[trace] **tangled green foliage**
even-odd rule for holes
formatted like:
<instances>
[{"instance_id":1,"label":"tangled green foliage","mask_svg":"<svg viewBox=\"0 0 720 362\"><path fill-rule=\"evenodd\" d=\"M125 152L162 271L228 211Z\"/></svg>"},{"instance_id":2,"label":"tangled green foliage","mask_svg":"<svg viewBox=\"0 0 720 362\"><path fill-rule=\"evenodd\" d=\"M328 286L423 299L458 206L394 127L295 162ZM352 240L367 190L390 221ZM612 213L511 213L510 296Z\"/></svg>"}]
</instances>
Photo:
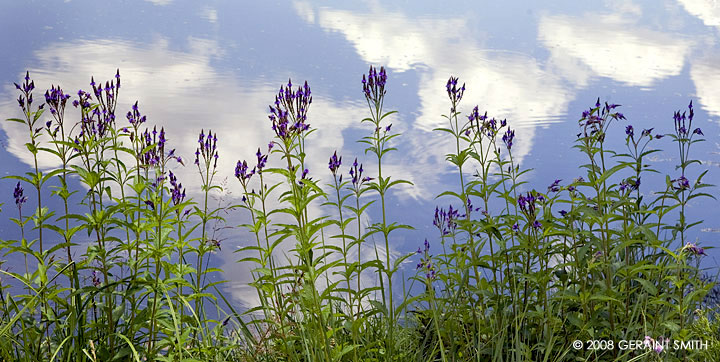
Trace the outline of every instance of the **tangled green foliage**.
<instances>
[{"instance_id":1,"label":"tangled green foliage","mask_svg":"<svg viewBox=\"0 0 720 362\"><path fill-rule=\"evenodd\" d=\"M515 130L474 108L466 118L459 110L465 87L451 77L447 85L450 104L446 127L435 130L453 139L455 150L445 157L457 170L458 184L437 195L451 206L435 210L436 235L427 235L417 252L398 256L391 244L393 233L414 228L391 220L388 199L395 188L412 183L391 177L384 166L398 135L390 122L395 112L385 110L387 73L372 67L361 83L370 115L361 121L371 129L362 140L373 174L355 158L347 175L337 151L329 160L330 184L323 185L309 175L306 150L314 132L307 121L312 97L308 83L294 89L290 81L277 95L269 115L275 135L264 154L259 148L254 168L239 160L234 173L243 191L239 204L213 208L208 200L229 188L215 179L221 141L210 131L200 133L194 161L203 189L198 201L187 197L173 170L186 162L170 148L163 129L145 127L137 102L127 114L127 125L115 119L121 76L81 93L73 102L80 120L68 123L64 110L70 98L57 86L46 92L44 104L33 106L34 83L28 77L18 87L23 118L8 119L26 126L35 167L25 174L7 177L18 181L15 192L20 240L3 240L0 247L6 257L25 261L23 271L0 270L0 359L6 361L656 361L707 361L720 359L720 323L708 306L708 294L715 285L702 276L698 265L705 249L687 241L687 230L701 223L685 219L685 207L696 197L711 197L689 149L704 136L700 128L692 129L694 110L674 114L674 133L662 134L625 128L627 150L620 152L606 148L610 127L625 120L617 105L598 102L582 114L575 148L587 157L580 176L571 182L554 181L546 190L530 189L513 155ZM223 294L214 278L221 270L210 267L210 255L221 247L215 232L225 226L224 211L241 209L248 221L240 226L254 242L236 252L241 262L250 263L259 305L240 311ZM678 176L666 177L665 188L651 193L640 184L655 173L647 160L662 137L679 147ZM707 341L708 349L659 350L656 341ZM39 154L56 157L62 166L46 171L38 168ZM406 279L403 265L418 260L415 276ZM48 197L64 206L56 211L45 206ZM640 341L636 349L619 348L622 341ZM34 197L38 208L27 213L27 200ZM313 217L312 205L320 206L325 214ZM370 212L378 222L363 225ZM34 196L26 196L23 186L36 190ZM71 178L83 186L71 191Z\"/></svg>"}]
</instances>

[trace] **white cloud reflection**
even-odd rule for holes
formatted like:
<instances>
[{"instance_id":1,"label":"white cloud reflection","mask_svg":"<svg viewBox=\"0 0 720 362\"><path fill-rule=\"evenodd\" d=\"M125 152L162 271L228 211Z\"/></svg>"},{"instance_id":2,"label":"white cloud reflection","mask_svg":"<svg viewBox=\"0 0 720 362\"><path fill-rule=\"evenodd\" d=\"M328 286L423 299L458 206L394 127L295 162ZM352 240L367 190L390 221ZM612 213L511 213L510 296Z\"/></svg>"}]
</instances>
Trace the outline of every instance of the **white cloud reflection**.
<instances>
[{"instance_id":1,"label":"white cloud reflection","mask_svg":"<svg viewBox=\"0 0 720 362\"><path fill-rule=\"evenodd\" d=\"M170 4L175 0L146 0L144 1L149 2L157 6L165 6Z\"/></svg>"},{"instance_id":2,"label":"white cloud reflection","mask_svg":"<svg viewBox=\"0 0 720 362\"><path fill-rule=\"evenodd\" d=\"M579 79L583 86L587 81L587 77L594 75L610 78L616 81L631 86L649 87L659 80L679 74L691 47L691 42L670 34L649 30L637 25L633 19L614 14L592 15L581 17L571 17L556 15L541 16L539 23L538 37L551 52L551 59L568 67L570 79Z\"/></svg>"},{"instance_id":3,"label":"white cloud reflection","mask_svg":"<svg viewBox=\"0 0 720 362\"><path fill-rule=\"evenodd\" d=\"M720 93L717 92L720 87L720 65L718 62L718 53L712 53L708 55L693 61L691 65L690 76L694 83L696 88L696 92L699 102L704 109L712 116L720 117Z\"/></svg>"},{"instance_id":4,"label":"white cloud reflection","mask_svg":"<svg viewBox=\"0 0 720 362\"><path fill-rule=\"evenodd\" d=\"M678 0L679 3L691 14L701 19L706 26L711 26L720 27L720 2L716 0Z\"/></svg>"}]
</instances>

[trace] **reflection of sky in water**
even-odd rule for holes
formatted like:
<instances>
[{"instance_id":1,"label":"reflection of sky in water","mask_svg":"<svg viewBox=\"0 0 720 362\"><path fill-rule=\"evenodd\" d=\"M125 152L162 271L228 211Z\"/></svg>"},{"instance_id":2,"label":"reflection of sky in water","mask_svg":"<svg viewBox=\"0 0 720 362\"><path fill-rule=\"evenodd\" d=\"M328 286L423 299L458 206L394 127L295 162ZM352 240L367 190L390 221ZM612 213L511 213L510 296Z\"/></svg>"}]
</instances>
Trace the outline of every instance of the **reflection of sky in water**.
<instances>
[{"instance_id":1,"label":"reflection of sky in water","mask_svg":"<svg viewBox=\"0 0 720 362\"><path fill-rule=\"evenodd\" d=\"M711 0L647 2L606 1L603 8L590 10L570 2L535 9L533 2L479 7L467 2L440 6L427 2L408 7L373 2L340 4L299 1L249 6L231 2L194 3L169 0L151 0L109 7L92 2L51 2L32 7L17 3L1 5L0 20L5 25L0 40L4 53L0 75L0 118L18 117L13 84L28 67L40 90L59 83L71 93L86 87L91 74L98 80L110 77L118 66L123 77L120 110L126 110L136 99L152 124L165 126L172 146L187 159L191 159L199 127L220 133L220 179L229 178L230 200L241 191L231 175L237 159L253 160L256 147L265 147L272 134L265 114L279 86L291 76L296 84L307 78L315 94L309 121L318 131L308 140L311 176L328 180L327 159L336 148L347 163L356 155L373 171L356 140L369 131L358 122L367 115L358 80L369 64L386 65L390 74L387 107L401 111L393 120L393 129L403 133L398 151L387 160L391 174L414 181L415 187L397 191L391 201L391 217L417 227L415 232L398 233L393 242L395 252L411 251L427 236L437 235L430 223L435 203L448 204L433 197L446 187L456 187L457 181L443 155L453 148L451 140L431 130L444 125L442 115L449 110L444 85L451 73L469 86L460 109L466 113L476 104L518 129L514 155L526 167L535 167L528 180L541 191L556 177L568 181L579 175L582 160L572 148L578 115L598 97L625 105L622 110L636 129L654 127L663 133L672 130L672 111L683 108L691 98L697 101L696 121L710 140L693 151L711 170L706 181L717 183L718 149L716 117L720 117L720 50L717 43L720 26L720 4ZM2 175L24 172L32 160L23 152L26 130L4 122ZM248 281L249 266L239 265L231 250L250 241L243 233L226 233L225 247L217 260L231 281ZM700 211L718 204L705 200L688 208L692 218L706 217L708 229L720 226L716 216ZM197 176L191 164L177 171L182 182L197 193ZM675 153L658 153L656 166L663 172L674 173ZM5 217L13 212L10 180L3 180L0 201L6 203ZM610 141L615 148L624 148L622 126L616 126ZM693 237L710 246L718 234L695 231ZM235 282L234 296L247 300L248 292ZM647 183L653 190L662 187L663 179ZM45 158L40 165L52 168L53 161ZM240 214L233 214L230 222L240 223ZM14 231L9 224L0 224L0 229Z\"/></svg>"}]
</instances>

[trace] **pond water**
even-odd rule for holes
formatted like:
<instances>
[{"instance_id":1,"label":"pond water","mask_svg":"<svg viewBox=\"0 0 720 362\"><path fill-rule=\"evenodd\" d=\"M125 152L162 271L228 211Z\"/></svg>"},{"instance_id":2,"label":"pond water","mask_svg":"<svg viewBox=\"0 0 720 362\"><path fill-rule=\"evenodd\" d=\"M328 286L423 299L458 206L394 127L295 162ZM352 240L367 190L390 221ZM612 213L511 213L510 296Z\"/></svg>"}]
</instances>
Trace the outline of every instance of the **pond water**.
<instances>
[{"instance_id":1,"label":"pond water","mask_svg":"<svg viewBox=\"0 0 720 362\"><path fill-rule=\"evenodd\" d=\"M605 1L592 4L574 1L534 2L417 1L409 2L268 1L264 2L151 0L115 3L71 1L5 2L0 6L0 118L20 117L14 85L28 69L40 91L58 83L70 93L87 88L90 78L110 79L119 67L123 83L118 110L123 115L137 99L150 124L165 126L171 146L186 159L192 159L201 127L218 133L220 154L218 180L228 179L224 203L236 203L241 187L232 176L237 159L254 160L256 148L265 147L273 135L267 115L277 89L291 77L296 85L307 79L314 95L308 121L317 131L308 139L311 177L330 181L326 162L335 149L344 157L343 173L354 156L365 162L369 175L375 168L356 140L372 131L360 122L368 113L359 79L370 65L384 65L389 73L386 108L400 112L392 120L399 150L387 159L390 174L413 181L415 187L399 189L391 196L390 219L414 225L415 231L396 234L392 241L393 252L409 252L438 235L432 224L435 205L447 206L449 199L434 199L442 190L457 188L457 177L443 155L454 147L451 139L431 130L445 125L449 104L444 86L449 76L458 76L468 87L459 110L466 114L477 104L491 116L505 118L516 131L514 154L522 167L535 169L528 175L529 186L542 191L556 178L569 182L581 174L582 156L572 148L581 113L599 99L618 104L628 120L614 126L607 138L612 148L623 150L625 124L669 134L673 129L673 112L695 101L695 125L702 128L709 141L694 146L692 155L703 162L702 167L693 166L691 176L709 168L705 182L720 184L720 139L720 3L713 0ZM223 230L222 249L213 262L225 271L229 292L237 301L251 303L254 293L244 285L249 279L249 266L236 263L240 256L232 251L255 241L238 230ZM29 171L33 159L24 149L27 131L5 121L2 125L0 176ZM707 247L716 245L720 223L717 201L707 199L689 204L689 219L706 221L688 239ZM11 180L0 180L0 201L5 204L0 224L1 235L15 237L17 228L6 219L15 215ZM675 178L678 155L667 138L654 143L667 150L654 155L653 166ZM192 195L199 194L199 178L191 162L176 171ZM648 192L664 188L664 174L652 180L642 178ZM710 249L703 266L716 269L718 252ZM228 224L240 224L244 215L239 211L228 216ZM49 159L40 159L42 168L57 166ZM371 208L368 223L378 219L377 209ZM413 261L404 268L406 275L414 273Z\"/></svg>"}]
</instances>

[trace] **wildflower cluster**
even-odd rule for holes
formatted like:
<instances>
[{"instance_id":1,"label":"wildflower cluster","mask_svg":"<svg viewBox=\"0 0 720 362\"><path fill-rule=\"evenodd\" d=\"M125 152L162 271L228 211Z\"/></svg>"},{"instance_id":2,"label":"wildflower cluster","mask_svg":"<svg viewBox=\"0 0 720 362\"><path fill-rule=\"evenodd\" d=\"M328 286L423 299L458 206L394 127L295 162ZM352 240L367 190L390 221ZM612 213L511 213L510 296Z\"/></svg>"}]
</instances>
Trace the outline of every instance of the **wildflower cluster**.
<instances>
[{"instance_id":1,"label":"wildflower cluster","mask_svg":"<svg viewBox=\"0 0 720 362\"><path fill-rule=\"evenodd\" d=\"M425 239L424 244L424 250L418 247L417 254L423 255L423 257L419 263L417 264L416 269L424 271L427 280L430 281L434 280L436 276L436 269L432 261L432 255L429 254L430 245L427 239Z\"/></svg>"},{"instance_id":2,"label":"wildflower cluster","mask_svg":"<svg viewBox=\"0 0 720 362\"><path fill-rule=\"evenodd\" d=\"M447 211L442 208L436 207L433 221L433 225L438 228L442 236L450 235L454 233L457 227L457 220L466 216L460 214L458 209L454 209L451 204ZM471 204L469 204L469 208L473 208Z\"/></svg>"},{"instance_id":3,"label":"wildflower cluster","mask_svg":"<svg viewBox=\"0 0 720 362\"><path fill-rule=\"evenodd\" d=\"M166 141L164 127L160 130L159 135L155 126L152 131L146 129L140 136L140 140L142 144L142 150L137 156L140 161L141 165L148 167L159 166L162 160L164 153L164 149Z\"/></svg>"},{"instance_id":4,"label":"wildflower cluster","mask_svg":"<svg viewBox=\"0 0 720 362\"><path fill-rule=\"evenodd\" d=\"M29 72L28 70L24 79L26 81L21 84L14 83L15 87L22 92L17 99L19 105L23 110L26 114L29 110L33 101L32 91L35 89L34 81L30 81Z\"/></svg>"},{"instance_id":5,"label":"wildflower cluster","mask_svg":"<svg viewBox=\"0 0 720 362\"><path fill-rule=\"evenodd\" d=\"M583 131L576 136L584 136L585 138L597 136L598 141L602 142L607 128L612 120L623 120L627 118L620 112L614 110L621 105L615 104L608 104L606 101L602 107L599 98L598 98L594 107L582 112L582 117L579 121L579 125Z\"/></svg>"},{"instance_id":6,"label":"wildflower cluster","mask_svg":"<svg viewBox=\"0 0 720 362\"><path fill-rule=\"evenodd\" d=\"M373 180L369 177L362 177L363 172L363 168L362 164L358 164L357 158L355 158L353 164L350 168L349 173L351 177L352 183L355 188L359 188L363 183Z\"/></svg>"},{"instance_id":7,"label":"wildflower cluster","mask_svg":"<svg viewBox=\"0 0 720 362\"><path fill-rule=\"evenodd\" d=\"M141 124L146 122L147 117L146 116L141 114L139 110L138 104L137 100L133 105L131 111L128 111L126 117L131 125L135 128Z\"/></svg>"},{"instance_id":8,"label":"wildflower cluster","mask_svg":"<svg viewBox=\"0 0 720 362\"><path fill-rule=\"evenodd\" d=\"M103 117L107 122L114 122L115 118L115 111L117 104L118 95L121 84L120 79L119 68L115 74L115 79L105 82L104 88L101 81L99 84L95 84L94 78L91 78L91 86Z\"/></svg>"},{"instance_id":9,"label":"wildflower cluster","mask_svg":"<svg viewBox=\"0 0 720 362\"><path fill-rule=\"evenodd\" d=\"M256 172L255 166L252 170L248 171L249 167L246 161L244 159L242 162L238 160L235 169L235 176L245 187L249 181Z\"/></svg>"},{"instance_id":10,"label":"wildflower cluster","mask_svg":"<svg viewBox=\"0 0 720 362\"><path fill-rule=\"evenodd\" d=\"M13 193L14 199L15 197L15 202L18 208L21 208L23 204L27 201L27 197L25 196L24 195L24 190L21 185L19 181L15 187Z\"/></svg>"},{"instance_id":11,"label":"wildflower cluster","mask_svg":"<svg viewBox=\"0 0 720 362\"><path fill-rule=\"evenodd\" d=\"M328 166L333 176L336 176L337 172L337 171L340 167L342 163L342 156L338 157L337 155L337 151L335 151L333 155L330 157L329 161ZM342 173L340 176L340 182L342 182Z\"/></svg>"},{"instance_id":12,"label":"wildflower cluster","mask_svg":"<svg viewBox=\"0 0 720 362\"><path fill-rule=\"evenodd\" d=\"M507 150L510 151L513 145L513 143L515 135L515 131L509 128L508 128L504 134L502 138L502 140L506 146Z\"/></svg>"},{"instance_id":13,"label":"wildflower cluster","mask_svg":"<svg viewBox=\"0 0 720 362\"><path fill-rule=\"evenodd\" d=\"M56 88L53 84L50 89L45 92L45 103L47 104L53 118L57 124L54 130L50 131L52 121L47 121L46 126L49 134L55 137L59 129L63 126L64 118L64 113L67 101L71 96L67 94L58 86Z\"/></svg>"},{"instance_id":14,"label":"wildflower cluster","mask_svg":"<svg viewBox=\"0 0 720 362\"><path fill-rule=\"evenodd\" d=\"M468 121L469 127L468 131L472 130L477 135L481 137L484 135L490 139L494 139L500 128L507 126L507 121L504 119L498 122L495 118L489 118L486 111L482 116L479 112L479 107L476 105L468 116ZM503 138L509 150L512 146L512 140L514 137L514 131L508 130Z\"/></svg>"},{"instance_id":15,"label":"wildflower cluster","mask_svg":"<svg viewBox=\"0 0 720 362\"><path fill-rule=\"evenodd\" d=\"M274 144L269 142L268 147L268 153L264 154L261 151L259 147L256 153L257 162L256 169L258 174L262 173L262 171L265 167L267 162L270 151L271 151Z\"/></svg>"},{"instance_id":16,"label":"wildflower cluster","mask_svg":"<svg viewBox=\"0 0 720 362\"><path fill-rule=\"evenodd\" d=\"M638 177L634 178L626 179L622 181L621 182L619 187L620 191L634 191L639 189L641 182L641 177Z\"/></svg>"},{"instance_id":17,"label":"wildflower cluster","mask_svg":"<svg viewBox=\"0 0 720 362\"><path fill-rule=\"evenodd\" d=\"M174 175L172 171L169 171L169 177L171 197L173 204L176 206L183 202L186 196L185 190L181 183L178 183L176 175Z\"/></svg>"},{"instance_id":18,"label":"wildflower cluster","mask_svg":"<svg viewBox=\"0 0 720 362\"><path fill-rule=\"evenodd\" d=\"M205 164L209 166L210 163L213 162L213 168L217 168L217 160L219 157L217 149L217 135L213 134L210 129L206 137L202 129L198 139L198 144L199 146L196 150L195 154L196 158L194 163L199 166L201 157Z\"/></svg>"},{"instance_id":19,"label":"wildflower cluster","mask_svg":"<svg viewBox=\"0 0 720 362\"><path fill-rule=\"evenodd\" d=\"M689 131L692 127L692 124L694 116L694 111L692 101L690 101L687 112L676 111L673 116L675 133L678 138L692 138L692 135L700 135L704 136L703 131L699 128L694 129L690 135Z\"/></svg>"},{"instance_id":20,"label":"wildflower cluster","mask_svg":"<svg viewBox=\"0 0 720 362\"><path fill-rule=\"evenodd\" d=\"M381 67L379 72L371 65L367 77L363 73L362 84L364 94L368 103L377 104L382 103L383 100L386 93L385 87L387 80L387 74L383 66Z\"/></svg>"},{"instance_id":21,"label":"wildflower cluster","mask_svg":"<svg viewBox=\"0 0 720 362\"><path fill-rule=\"evenodd\" d=\"M458 88L458 78L451 76L448 81L446 85L447 92L449 97L451 101L451 113L455 113L457 106L461 100L464 94L465 89L465 83L463 83L461 87Z\"/></svg>"},{"instance_id":22,"label":"wildflower cluster","mask_svg":"<svg viewBox=\"0 0 720 362\"><path fill-rule=\"evenodd\" d=\"M542 225L536 218L536 204L544 202L545 200L544 195L532 191L527 193L524 195L520 195L517 200L517 203L522 213L526 216L528 221L532 221L531 225L534 229L538 229L542 227Z\"/></svg>"},{"instance_id":23,"label":"wildflower cluster","mask_svg":"<svg viewBox=\"0 0 720 362\"><path fill-rule=\"evenodd\" d=\"M312 102L311 90L306 80L303 86L299 86L296 91L293 91L291 79L286 86L281 86L279 91L275 98L274 106L269 106L271 114L268 116L272 123L272 128L275 132L277 136L285 142L289 141L309 130L310 125L306 123L307 119L307 114L309 106Z\"/></svg>"},{"instance_id":24,"label":"wildflower cluster","mask_svg":"<svg viewBox=\"0 0 720 362\"><path fill-rule=\"evenodd\" d=\"M548 192L559 192L560 190L561 189L559 183L563 180L559 179L557 179L549 186L548 187Z\"/></svg>"},{"instance_id":25,"label":"wildflower cluster","mask_svg":"<svg viewBox=\"0 0 720 362\"><path fill-rule=\"evenodd\" d=\"M685 246L681 249L684 251L694 256L702 256L706 255L704 250L705 249L695 244L688 242L687 242Z\"/></svg>"}]
</instances>

